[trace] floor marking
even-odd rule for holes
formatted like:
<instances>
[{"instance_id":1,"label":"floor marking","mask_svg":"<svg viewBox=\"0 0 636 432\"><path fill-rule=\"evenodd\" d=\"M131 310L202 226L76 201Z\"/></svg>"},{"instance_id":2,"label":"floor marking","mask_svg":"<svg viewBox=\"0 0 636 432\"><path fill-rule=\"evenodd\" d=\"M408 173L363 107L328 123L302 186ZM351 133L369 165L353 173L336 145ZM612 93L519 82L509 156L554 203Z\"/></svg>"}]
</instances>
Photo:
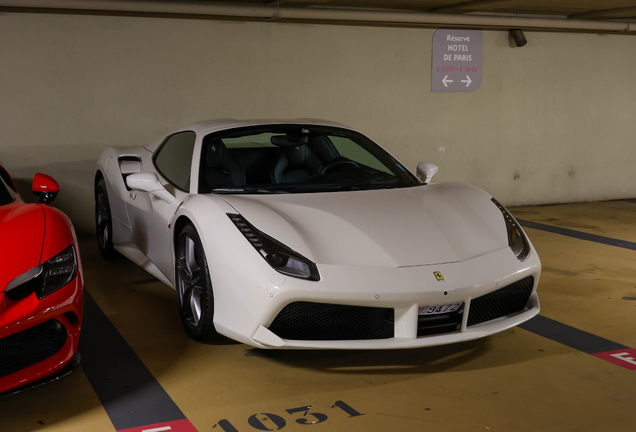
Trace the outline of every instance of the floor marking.
<instances>
[{"instance_id":1,"label":"floor marking","mask_svg":"<svg viewBox=\"0 0 636 432\"><path fill-rule=\"evenodd\" d=\"M100 308L89 293L85 290L84 317L80 347L82 358L81 366L116 430L121 431L139 432L154 427L172 426L175 432L196 432L196 430L151 373Z\"/></svg>"},{"instance_id":2,"label":"floor marking","mask_svg":"<svg viewBox=\"0 0 636 432\"><path fill-rule=\"evenodd\" d=\"M119 432L187 432L198 432L194 427L187 419L173 421L136 427L125 429L121 429L116 432Z\"/></svg>"},{"instance_id":3,"label":"floor marking","mask_svg":"<svg viewBox=\"0 0 636 432\"><path fill-rule=\"evenodd\" d=\"M615 364L630 370L636 370L636 350L631 348L627 349L619 350L605 353L593 354L597 357Z\"/></svg>"},{"instance_id":4,"label":"floor marking","mask_svg":"<svg viewBox=\"0 0 636 432\"><path fill-rule=\"evenodd\" d=\"M526 228L536 229L557 234L589 241L632 250L636 250L636 243L587 233L570 229L553 226L527 220L517 219L522 226Z\"/></svg>"},{"instance_id":5,"label":"floor marking","mask_svg":"<svg viewBox=\"0 0 636 432\"><path fill-rule=\"evenodd\" d=\"M527 322L518 326L529 331L591 355L630 370L636 370L636 350L577 329L539 315ZM518 221L523 227L540 230L575 238L632 250L636 250L636 243L582 232L565 228L557 227L536 222L518 219Z\"/></svg>"},{"instance_id":6,"label":"floor marking","mask_svg":"<svg viewBox=\"0 0 636 432\"><path fill-rule=\"evenodd\" d=\"M541 315L538 315L532 319L519 325L523 329L547 338L588 354L594 354L619 350L624 350L628 347L572 327Z\"/></svg>"},{"instance_id":7,"label":"floor marking","mask_svg":"<svg viewBox=\"0 0 636 432\"><path fill-rule=\"evenodd\" d=\"M541 315L538 315L530 320L519 325L519 327L530 332L607 361L630 370L636 370L636 350L615 342L611 341L564 324Z\"/></svg>"}]
</instances>

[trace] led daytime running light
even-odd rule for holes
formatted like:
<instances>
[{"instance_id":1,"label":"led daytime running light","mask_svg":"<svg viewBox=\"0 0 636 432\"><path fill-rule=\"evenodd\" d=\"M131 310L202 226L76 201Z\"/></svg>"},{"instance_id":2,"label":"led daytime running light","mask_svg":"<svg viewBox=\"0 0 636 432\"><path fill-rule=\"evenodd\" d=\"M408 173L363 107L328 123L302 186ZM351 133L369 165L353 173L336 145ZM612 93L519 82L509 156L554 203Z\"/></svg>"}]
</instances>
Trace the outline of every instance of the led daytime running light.
<instances>
[{"instance_id":1,"label":"led daytime running light","mask_svg":"<svg viewBox=\"0 0 636 432\"><path fill-rule=\"evenodd\" d=\"M528 255L530 251L530 245L528 240L520 225L508 210L495 199L493 197L491 200L499 209L502 213L506 224L509 246L519 261L523 261Z\"/></svg>"},{"instance_id":2,"label":"led daytime running light","mask_svg":"<svg viewBox=\"0 0 636 432\"><path fill-rule=\"evenodd\" d=\"M240 215L236 214L228 214L229 218L249 242L268 263L274 269L280 273L289 276L315 281L321 280L317 268L314 263L278 241L257 229Z\"/></svg>"}]
</instances>

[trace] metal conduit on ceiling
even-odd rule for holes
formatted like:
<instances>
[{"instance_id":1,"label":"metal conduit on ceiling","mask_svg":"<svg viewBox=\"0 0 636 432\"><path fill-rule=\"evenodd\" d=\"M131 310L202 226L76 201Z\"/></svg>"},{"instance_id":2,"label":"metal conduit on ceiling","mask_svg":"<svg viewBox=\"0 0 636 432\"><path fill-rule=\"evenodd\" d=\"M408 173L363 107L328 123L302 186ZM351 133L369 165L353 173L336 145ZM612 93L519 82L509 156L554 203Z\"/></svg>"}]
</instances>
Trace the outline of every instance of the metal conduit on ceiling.
<instances>
[{"instance_id":1,"label":"metal conduit on ceiling","mask_svg":"<svg viewBox=\"0 0 636 432\"><path fill-rule=\"evenodd\" d=\"M112 13L187 15L265 20L281 20L403 25L408 26L448 26L478 28L517 28L531 30L559 30L593 32L632 33L636 32L636 24L628 21L608 21L520 16L473 14L454 14L356 9L345 9L322 7L282 7L275 1L264 4L227 4L175 1L94 0L0 0L0 8L11 8L15 10L62 11L74 11Z\"/></svg>"}]
</instances>

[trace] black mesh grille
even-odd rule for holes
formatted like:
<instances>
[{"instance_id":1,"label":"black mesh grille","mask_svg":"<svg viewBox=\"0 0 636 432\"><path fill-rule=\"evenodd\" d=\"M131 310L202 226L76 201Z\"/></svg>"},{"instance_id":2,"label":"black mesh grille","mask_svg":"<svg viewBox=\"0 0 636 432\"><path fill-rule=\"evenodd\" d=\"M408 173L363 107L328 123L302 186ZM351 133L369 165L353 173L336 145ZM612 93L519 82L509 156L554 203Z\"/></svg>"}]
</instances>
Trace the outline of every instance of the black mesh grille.
<instances>
[{"instance_id":1,"label":"black mesh grille","mask_svg":"<svg viewBox=\"0 0 636 432\"><path fill-rule=\"evenodd\" d=\"M391 338L394 334L394 328L393 324L394 314L393 309L327 304L308 302L294 302L284 307L269 327L268 329L283 339L296 340L362 340Z\"/></svg>"},{"instance_id":2,"label":"black mesh grille","mask_svg":"<svg viewBox=\"0 0 636 432\"><path fill-rule=\"evenodd\" d=\"M50 320L40 324L4 338L0 340L0 377L3 377L33 365L54 355L64 346L67 338L67 332L65 327L57 320Z\"/></svg>"},{"instance_id":3,"label":"black mesh grille","mask_svg":"<svg viewBox=\"0 0 636 432\"><path fill-rule=\"evenodd\" d=\"M506 287L480 297L473 299L470 304L468 320L468 326L474 325L505 316L523 311L531 295L534 283L534 279L530 276Z\"/></svg>"}]
</instances>

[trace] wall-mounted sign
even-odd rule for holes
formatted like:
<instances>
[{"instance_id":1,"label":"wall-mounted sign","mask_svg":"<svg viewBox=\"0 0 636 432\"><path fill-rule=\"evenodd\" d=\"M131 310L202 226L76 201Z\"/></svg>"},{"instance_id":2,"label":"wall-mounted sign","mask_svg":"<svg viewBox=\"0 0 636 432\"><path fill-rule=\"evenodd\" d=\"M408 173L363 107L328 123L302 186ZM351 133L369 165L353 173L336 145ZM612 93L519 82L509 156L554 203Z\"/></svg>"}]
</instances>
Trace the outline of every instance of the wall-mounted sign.
<instances>
[{"instance_id":1,"label":"wall-mounted sign","mask_svg":"<svg viewBox=\"0 0 636 432\"><path fill-rule=\"evenodd\" d=\"M483 30L462 30L438 29L433 36L432 57L432 92L471 92L478 89L482 80L483 36Z\"/></svg>"}]
</instances>

